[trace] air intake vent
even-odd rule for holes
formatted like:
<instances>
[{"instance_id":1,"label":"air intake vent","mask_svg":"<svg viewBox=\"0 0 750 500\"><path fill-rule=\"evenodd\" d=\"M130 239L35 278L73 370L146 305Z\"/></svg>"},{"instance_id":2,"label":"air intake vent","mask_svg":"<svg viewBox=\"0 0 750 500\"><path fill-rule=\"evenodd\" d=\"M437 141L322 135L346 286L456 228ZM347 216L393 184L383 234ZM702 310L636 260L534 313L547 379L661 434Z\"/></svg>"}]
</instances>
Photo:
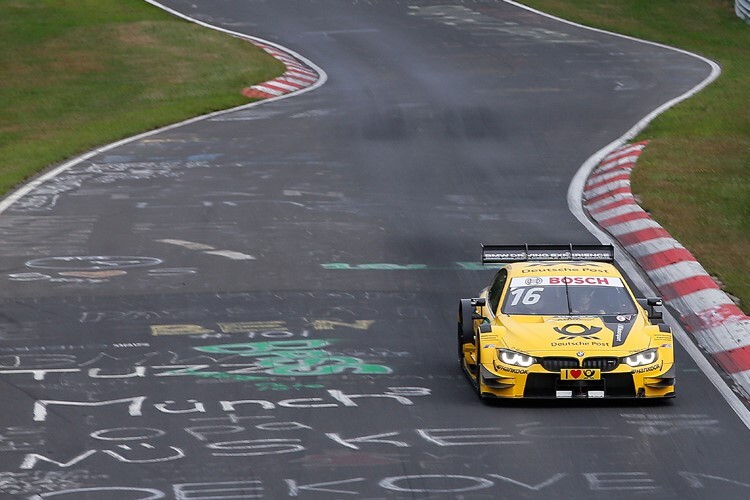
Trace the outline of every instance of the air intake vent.
<instances>
[{"instance_id":1,"label":"air intake vent","mask_svg":"<svg viewBox=\"0 0 750 500\"><path fill-rule=\"evenodd\" d=\"M618 358L614 357L593 357L587 358L583 361L583 367L586 368L599 369L603 372L607 372L611 371L615 369L619 366L619 362Z\"/></svg>"},{"instance_id":2,"label":"air intake vent","mask_svg":"<svg viewBox=\"0 0 750 500\"><path fill-rule=\"evenodd\" d=\"M561 357L546 357L541 359L541 364L544 369L551 372L558 372L562 369L577 368L579 367L579 362L577 358Z\"/></svg>"}]
</instances>

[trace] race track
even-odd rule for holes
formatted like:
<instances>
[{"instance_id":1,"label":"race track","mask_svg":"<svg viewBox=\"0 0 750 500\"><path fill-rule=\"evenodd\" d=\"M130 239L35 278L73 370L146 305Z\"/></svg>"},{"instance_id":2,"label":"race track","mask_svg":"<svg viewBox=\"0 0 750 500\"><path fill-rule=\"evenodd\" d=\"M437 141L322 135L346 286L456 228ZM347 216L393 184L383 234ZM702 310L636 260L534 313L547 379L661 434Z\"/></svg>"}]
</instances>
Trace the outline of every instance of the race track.
<instances>
[{"instance_id":1,"label":"race track","mask_svg":"<svg viewBox=\"0 0 750 500\"><path fill-rule=\"evenodd\" d=\"M491 278L492 270L479 267L480 243L597 243L569 211L565 192L580 164L655 108L694 87L711 72L705 63L681 53L564 24L499 1L472 2L316 0L170 0L165 5L201 21L282 44L310 59L327 73L327 83L311 92L202 120L127 143L83 161L36 188L0 214L0 498L104 499L335 498L547 498L747 498L750 493L748 430L683 348L678 349L678 398L667 404L607 402L481 403L454 358L457 300L475 295Z\"/></svg>"}]
</instances>

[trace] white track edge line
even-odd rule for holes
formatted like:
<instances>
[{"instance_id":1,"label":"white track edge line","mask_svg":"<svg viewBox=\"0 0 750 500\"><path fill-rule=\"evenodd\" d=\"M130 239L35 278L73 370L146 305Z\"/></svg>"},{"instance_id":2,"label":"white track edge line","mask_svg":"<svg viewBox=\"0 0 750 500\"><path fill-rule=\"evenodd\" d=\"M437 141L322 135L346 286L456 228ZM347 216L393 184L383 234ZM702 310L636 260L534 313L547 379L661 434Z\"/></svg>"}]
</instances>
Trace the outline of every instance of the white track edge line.
<instances>
[{"instance_id":1,"label":"white track edge line","mask_svg":"<svg viewBox=\"0 0 750 500\"><path fill-rule=\"evenodd\" d=\"M151 136L218 116L255 107L264 104L300 95L317 89L327 81L327 75L324 70L305 57L276 43L257 37L221 28L187 16L163 5L153 0L143 0L146 2L175 16L207 28L245 39L269 45L294 56L316 71L319 76L318 80L311 85L291 93L246 104L235 107L198 116L120 140L92 150L63 163L57 167L35 178L4 197L0 202L0 215L16 202L43 183L59 175L72 167L97 155L123 145L137 141Z\"/></svg>"},{"instance_id":2,"label":"white track edge line","mask_svg":"<svg viewBox=\"0 0 750 500\"><path fill-rule=\"evenodd\" d=\"M619 243L590 220L584 211L582 203L585 182L589 175L603 158L634 137L658 116L678 103L698 93L715 80L722 71L718 64L702 56L677 48L662 44L583 25L562 19L518 3L512 0L502 0L507 3L545 17L577 27L671 50L697 58L707 64L711 69L711 73L701 82L690 90L658 107L638 122L622 136L596 152L583 163L571 181L567 194L569 210L593 235L603 243L613 244L620 251L618 260L640 288L655 294L653 286L644 276L644 272L632 257L623 249ZM667 309L666 314L672 321L677 339L747 428L750 429L750 412L723 378L711 364L672 314Z\"/></svg>"}]
</instances>

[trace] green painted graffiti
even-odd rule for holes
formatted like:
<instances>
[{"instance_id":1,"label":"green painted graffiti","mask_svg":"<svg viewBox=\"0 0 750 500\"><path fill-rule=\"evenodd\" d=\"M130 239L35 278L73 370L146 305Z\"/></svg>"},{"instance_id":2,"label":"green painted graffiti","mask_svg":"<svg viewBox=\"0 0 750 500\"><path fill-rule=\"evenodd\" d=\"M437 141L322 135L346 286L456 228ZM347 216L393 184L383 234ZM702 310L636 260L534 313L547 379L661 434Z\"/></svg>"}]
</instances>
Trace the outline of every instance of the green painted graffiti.
<instances>
[{"instance_id":1,"label":"green painted graffiti","mask_svg":"<svg viewBox=\"0 0 750 500\"><path fill-rule=\"evenodd\" d=\"M281 376L309 376L338 374L347 372L355 374L391 374L391 369L383 365L365 364L361 359L353 357L335 356L326 355L320 356L312 355L303 359L296 359L292 362L279 361L274 359L263 359L258 364L269 369L265 373Z\"/></svg>"},{"instance_id":2,"label":"green painted graffiti","mask_svg":"<svg viewBox=\"0 0 750 500\"><path fill-rule=\"evenodd\" d=\"M391 373L392 369L383 365L365 363L361 358L332 355L323 348L330 346L330 341L307 339L305 340L294 340L217 345L196 347L198 351L214 354L229 354L256 359L252 367L227 372L232 375L249 373L279 376L318 376L345 373L373 375ZM225 373L219 372L184 371L180 374L203 376L207 373ZM256 377L247 380L256 380L261 377Z\"/></svg>"},{"instance_id":3,"label":"green painted graffiti","mask_svg":"<svg viewBox=\"0 0 750 500\"><path fill-rule=\"evenodd\" d=\"M238 381L253 381L264 380L266 377L244 375L228 372L223 372L209 371L205 372L193 371L186 371L179 374L180 375L186 375L195 376L200 378L223 379Z\"/></svg>"},{"instance_id":4,"label":"green painted graffiti","mask_svg":"<svg viewBox=\"0 0 750 500\"><path fill-rule=\"evenodd\" d=\"M223 344L207 346L195 347L196 350L203 352L217 354L231 354L246 357L254 357L275 356L291 358L298 357L306 357L311 352L326 353L322 348L330 346L330 342L326 340L308 339L303 340L291 340L227 344Z\"/></svg>"}]
</instances>

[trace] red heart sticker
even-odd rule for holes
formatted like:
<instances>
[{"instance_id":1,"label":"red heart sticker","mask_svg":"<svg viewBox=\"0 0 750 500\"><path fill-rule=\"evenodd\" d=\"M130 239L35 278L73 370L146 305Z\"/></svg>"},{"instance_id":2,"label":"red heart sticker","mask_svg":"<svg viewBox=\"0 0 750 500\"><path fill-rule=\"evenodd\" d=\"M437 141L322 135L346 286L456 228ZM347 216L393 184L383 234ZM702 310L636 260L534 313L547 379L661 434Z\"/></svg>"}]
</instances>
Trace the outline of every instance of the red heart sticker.
<instances>
[{"instance_id":1,"label":"red heart sticker","mask_svg":"<svg viewBox=\"0 0 750 500\"><path fill-rule=\"evenodd\" d=\"M578 378L580 377L582 373L581 370L571 370L570 373L570 375L577 379Z\"/></svg>"}]
</instances>

